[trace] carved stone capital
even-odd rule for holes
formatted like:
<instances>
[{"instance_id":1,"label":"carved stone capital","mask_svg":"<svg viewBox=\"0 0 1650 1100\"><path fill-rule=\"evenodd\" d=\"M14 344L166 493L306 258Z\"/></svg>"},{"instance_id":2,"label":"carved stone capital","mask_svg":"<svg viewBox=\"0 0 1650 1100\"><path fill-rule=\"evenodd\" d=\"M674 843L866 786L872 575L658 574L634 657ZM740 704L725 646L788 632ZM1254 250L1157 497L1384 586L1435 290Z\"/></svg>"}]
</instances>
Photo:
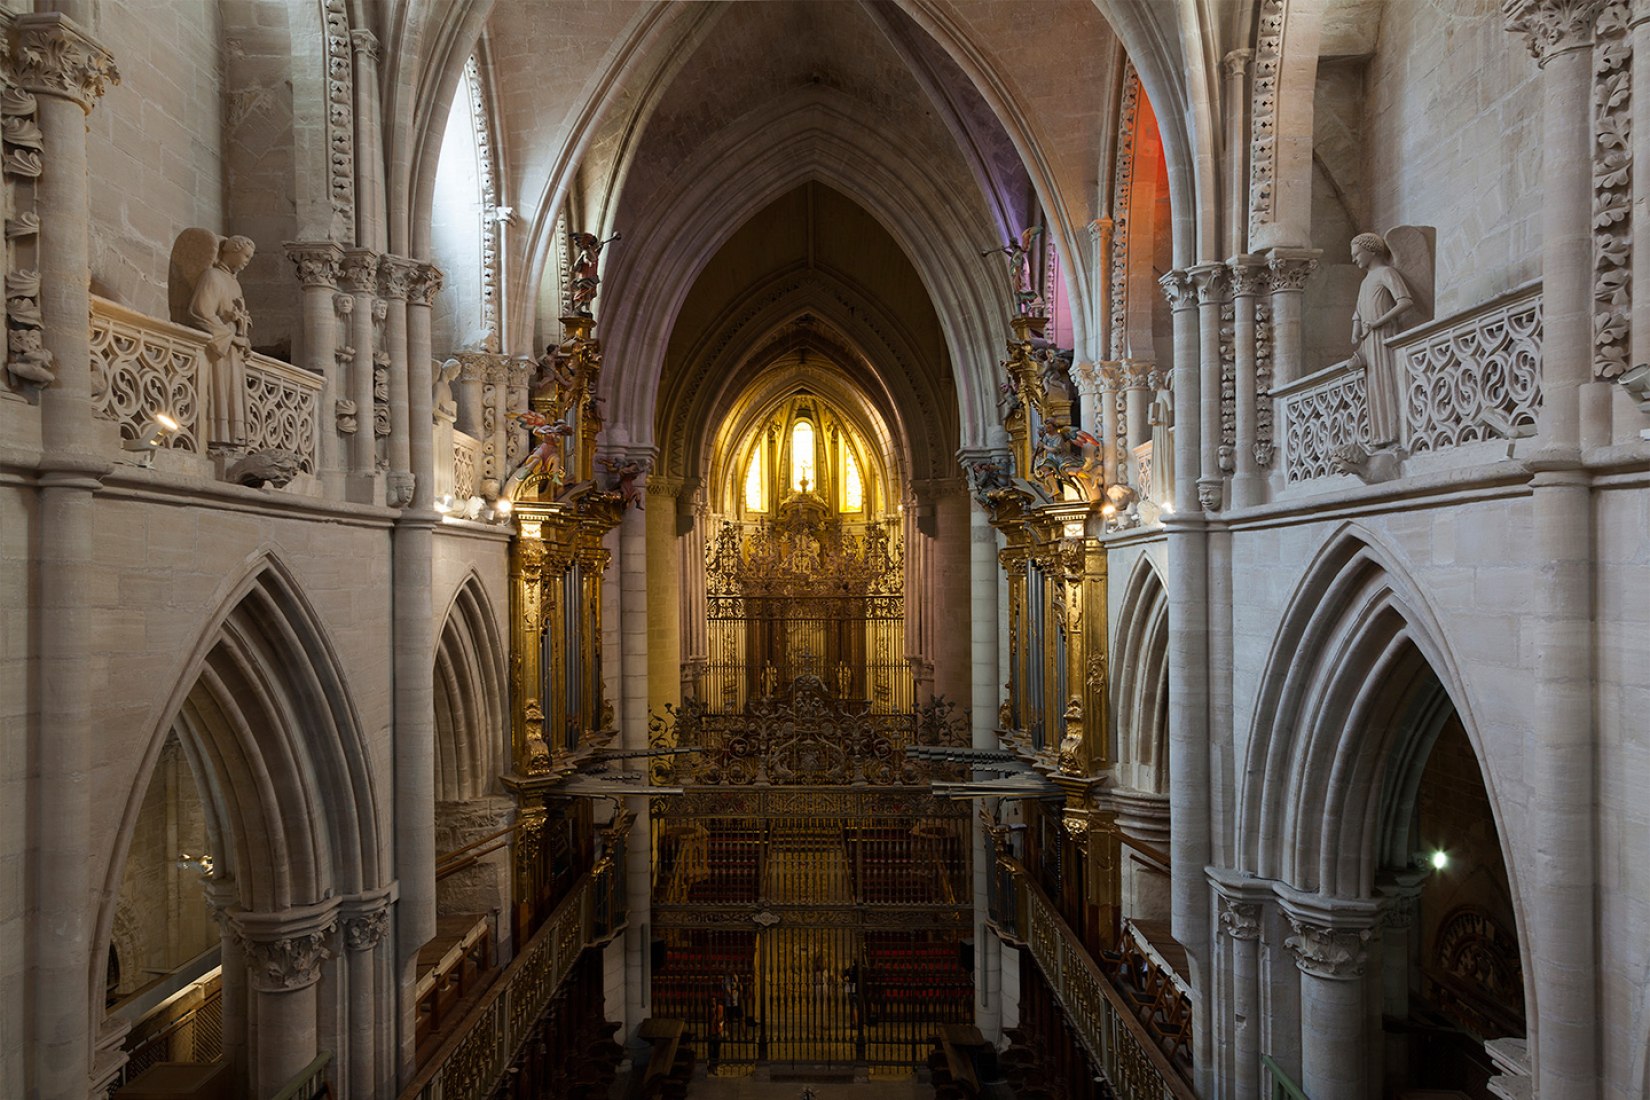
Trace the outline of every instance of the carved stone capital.
<instances>
[{"instance_id":1,"label":"carved stone capital","mask_svg":"<svg viewBox=\"0 0 1650 1100\"><path fill-rule=\"evenodd\" d=\"M1605 0L1502 0L1502 13L1508 32L1524 35L1531 54L1543 68L1551 58L1572 50L1588 48L1593 44L1595 20L1605 6Z\"/></svg>"},{"instance_id":2,"label":"carved stone capital","mask_svg":"<svg viewBox=\"0 0 1650 1100\"><path fill-rule=\"evenodd\" d=\"M1258 940L1260 933L1260 922L1261 906L1256 902L1242 901L1222 896L1219 900L1219 920L1222 930L1234 940L1251 941Z\"/></svg>"},{"instance_id":3,"label":"carved stone capital","mask_svg":"<svg viewBox=\"0 0 1650 1100\"><path fill-rule=\"evenodd\" d=\"M1091 240L1103 249L1109 248L1115 226L1114 220L1109 217L1101 217L1088 222L1088 230Z\"/></svg>"},{"instance_id":4,"label":"carved stone capital","mask_svg":"<svg viewBox=\"0 0 1650 1100\"><path fill-rule=\"evenodd\" d=\"M1199 305L1222 302L1229 298L1231 289L1231 277L1226 265L1217 263L1196 264L1187 271Z\"/></svg>"},{"instance_id":5,"label":"carved stone capital","mask_svg":"<svg viewBox=\"0 0 1650 1100\"><path fill-rule=\"evenodd\" d=\"M1231 282L1231 291L1234 298L1245 297L1255 297L1270 290L1271 277L1266 262L1259 256L1248 255L1233 258L1229 263Z\"/></svg>"},{"instance_id":6,"label":"carved stone capital","mask_svg":"<svg viewBox=\"0 0 1650 1100\"><path fill-rule=\"evenodd\" d=\"M322 964L333 955L327 944L337 930L336 901L322 906L274 913L230 911L226 914L226 926L246 956L250 981L254 989L266 992L284 992L304 988L318 980Z\"/></svg>"},{"instance_id":7,"label":"carved stone capital","mask_svg":"<svg viewBox=\"0 0 1650 1100\"><path fill-rule=\"evenodd\" d=\"M1313 249L1291 249L1275 248L1268 251L1266 264L1269 275L1269 287L1271 291L1302 291L1308 278L1317 267L1321 251Z\"/></svg>"},{"instance_id":8,"label":"carved stone capital","mask_svg":"<svg viewBox=\"0 0 1650 1100\"><path fill-rule=\"evenodd\" d=\"M343 922L344 943L349 951L365 951L374 949L387 934L389 926L388 906L384 905L372 910L347 917Z\"/></svg>"},{"instance_id":9,"label":"carved stone capital","mask_svg":"<svg viewBox=\"0 0 1650 1100\"><path fill-rule=\"evenodd\" d=\"M288 242L285 246L286 253L295 266L295 272L301 284L306 288L336 289L344 256L344 250L335 241L315 242Z\"/></svg>"},{"instance_id":10,"label":"carved stone capital","mask_svg":"<svg viewBox=\"0 0 1650 1100\"><path fill-rule=\"evenodd\" d=\"M368 249L347 249L344 253L340 271L340 281L344 288L354 295L372 295L376 293L380 254Z\"/></svg>"},{"instance_id":11,"label":"carved stone capital","mask_svg":"<svg viewBox=\"0 0 1650 1100\"><path fill-rule=\"evenodd\" d=\"M1246 71L1255 51L1249 48L1240 48L1228 52L1222 60L1221 65L1222 74L1228 78L1243 75Z\"/></svg>"},{"instance_id":12,"label":"carved stone capital","mask_svg":"<svg viewBox=\"0 0 1650 1100\"><path fill-rule=\"evenodd\" d=\"M1090 362L1080 362L1073 365L1070 372L1074 384L1079 394L1083 396L1092 396L1098 394L1101 386L1101 380L1100 376L1101 364Z\"/></svg>"},{"instance_id":13,"label":"carved stone capital","mask_svg":"<svg viewBox=\"0 0 1650 1100\"><path fill-rule=\"evenodd\" d=\"M414 281L418 276L420 264L416 261L401 256L385 255L380 258L378 269L378 293L385 299L406 301Z\"/></svg>"},{"instance_id":14,"label":"carved stone capital","mask_svg":"<svg viewBox=\"0 0 1650 1100\"><path fill-rule=\"evenodd\" d=\"M350 40L352 48L357 55L364 55L366 59L375 64L381 59L381 47L377 37L372 31L365 29L357 29L350 32Z\"/></svg>"},{"instance_id":15,"label":"carved stone capital","mask_svg":"<svg viewBox=\"0 0 1650 1100\"><path fill-rule=\"evenodd\" d=\"M1178 310L1194 308L1198 302L1190 275L1187 271L1176 269L1164 274L1159 280L1159 284L1172 310Z\"/></svg>"},{"instance_id":16,"label":"carved stone capital","mask_svg":"<svg viewBox=\"0 0 1650 1100\"><path fill-rule=\"evenodd\" d=\"M1127 376L1125 363L1120 362L1107 362L1100 365L1100 387L1101 391L1117 392L1124 388Z\"/></svg>"},{"instance_id":17,"label":"carved stone capital","mask_svg":"<svg viewBox=\"0 0 1650 1100\"><path fill-rule=\"evenodd\" d=\"M12 22L11 65L18 84L28 92L74 100L88 113L110 84L118 84L120 79L112 54L72 20L59 12L18 14Z\"/></svg>"},{"instance_id":18,"label":"carved stone capital","mask_svg":"<svg viewBox=\"0 0 1650 1100\"><path fill-rule=\"evenodd\" d=\"M1145 361L1127 360L1122 364L1125 372L1125 388L1131 390L1160 389L1159 379L1167 373L1159 371L1153 362Z\"/></svg>"},{"instance_id":19,"label":"carved stone capital","mask_svg":"<svg viewBox=\"0 0 1650 1100\"><path fill-rule=\"evenodd\" d=\"M441 269L432 263L419 263L409 289L408 296L409 304L427 307L431 305L435 296L444 285L444 274Z\"/></svg>"},{"instance_id":20,"label":"carved stone capital","mask_svg":"<svg viewBox=\"0 0 1650 1100\"><path fill-rule=\"evenodd\" d=\"M1373 935L1370 928L1338 928L1313 923L1291 916L1290 922L1295 934L1286 939L1285 945L1296 957L1297 966L1303 973L1332 980L1349 980L1363 975L1368 956L1367 945Z\"/></svg>"}]
</instances>

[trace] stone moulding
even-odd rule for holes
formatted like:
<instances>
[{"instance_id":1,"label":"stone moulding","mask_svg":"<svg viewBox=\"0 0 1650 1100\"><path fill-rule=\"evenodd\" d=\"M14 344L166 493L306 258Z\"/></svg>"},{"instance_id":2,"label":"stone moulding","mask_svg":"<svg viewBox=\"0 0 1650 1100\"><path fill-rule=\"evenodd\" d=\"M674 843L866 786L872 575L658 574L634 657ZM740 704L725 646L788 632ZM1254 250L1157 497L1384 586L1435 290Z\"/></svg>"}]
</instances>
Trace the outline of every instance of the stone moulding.
<instances>
[{"instance_id":1,"label":"stone moulding","mask_svg":"<svg viewBox=\"0 0 1650 1100\"><path fill-rule=\"evenodd\" d=\"M1633 160L1631 127L1633 46L1629 26L1629 4L1624 0L1612 0L1598 16L1593 54L1593 140L1594 323L1595 371L1600 379L1615 379L1628 370L1631 361Z\"/></svg>"},{"instance_id":2,"label":"stone moulding","mask_svg":"<svg viewBox=\"0 0 1650 1100\"><path fill-rule=\"evenodd\" d=\"M1113 178L1111 250L1108 259L1110 266L1110 355L1113 360L1122 360L1128 347L1127 330L1127 309L1129 258L1129 208L1132 198L1140 89L1140 81L1132 63L1125 61L1119 116L1117 146Z\"/></svg>"},{"instance_id":3,"label":"stone moulding","mask_svg":"<svg viewBox=\"0 0 1650 1100\"><path fill-rule=\"evenodd\" d=\"M1275 196L1277 101L1286 14L1286 0L1261 0L1253 68L1251 103L1251 161L1249 202L1251 239L1258 238L1261 227L1271 223L1275 215Z\"/></svg>"},{"instance_id":4,"label":"stone moulding","mask_svg":"<svg viewBox=\"0 0 1650 1100\"><path fill-rule=\"evenodd\" d=\"M353 243L355 230L354 97L351 39L346 0L323 0L324 43L326 62L326 129L329 163L329 188L332 213L332 237L340 242Z\"/></svg>"}]
</instances>

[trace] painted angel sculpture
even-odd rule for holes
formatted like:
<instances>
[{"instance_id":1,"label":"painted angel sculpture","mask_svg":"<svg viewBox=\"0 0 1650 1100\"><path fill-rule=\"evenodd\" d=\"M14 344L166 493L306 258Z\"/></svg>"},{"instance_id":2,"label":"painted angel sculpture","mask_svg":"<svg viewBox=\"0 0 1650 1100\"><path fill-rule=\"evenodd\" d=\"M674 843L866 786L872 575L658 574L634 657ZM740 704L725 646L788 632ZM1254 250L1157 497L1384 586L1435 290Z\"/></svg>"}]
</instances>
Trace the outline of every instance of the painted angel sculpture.
<instances>
[{"instance_id":1,"label":"painted angel sculpture","mask_svg":"<svg viewBox=\"0 0 1650 1100\"><path fill-rule=\"evenodd\" d=\"M1086 496L1091 495L1084 481L1094 468L1094 458L1084 453L1084 447L1099 449L1100 441L1091 434L1069 425L1061 425L1054 421L1044 421L1033 459L1034 476L1067 482Z\"/></svg>"},{"instance_id":2,"label":"painted angel sculpture","mask_svg":"<svg viewBox=\"0 0 1650 1100\"><path fill-rule=\"evenodd\" d=\"M620 239L620 234L616 233L605 241L592 233L575 231L570 234L570 242L574 252L570 293L571 304L574 314L589 317L599 282L598 270L600 254L605 245Z\"/></svg>"},{"instance_id":3,"label":"painted angel sculpture","mask_svg":"<svg viewBox=\"0 0 1650 1100\"><path fill-rule=\"evenodd\" d=\"M1014 298L1016 316L1030 316L1040 312L1038 308L1040 304L1030 264L1031 250L1042 233L1042 226L1032 226L1021 231L1018 237L999 248L982 251L982 257L1000 253L1008 257L1011 292Z\"/></svg>"},{"instance_id":4,"label":"painted angel sculpture","mask_svg":"<svg viewBox=\"0 0 1650 1100\"><path fill-rule=\"evenodd\" d=\"M527 411L512 414L512 418L529 430L537 444L512 474L510 481L516 483L533 480L541 493L547 485L551 487L552 495L560 490L566 480L563 452L563 439L572 433L572 429L562 421L551 421L540 412Z\"/></svg>"}]
</instances>

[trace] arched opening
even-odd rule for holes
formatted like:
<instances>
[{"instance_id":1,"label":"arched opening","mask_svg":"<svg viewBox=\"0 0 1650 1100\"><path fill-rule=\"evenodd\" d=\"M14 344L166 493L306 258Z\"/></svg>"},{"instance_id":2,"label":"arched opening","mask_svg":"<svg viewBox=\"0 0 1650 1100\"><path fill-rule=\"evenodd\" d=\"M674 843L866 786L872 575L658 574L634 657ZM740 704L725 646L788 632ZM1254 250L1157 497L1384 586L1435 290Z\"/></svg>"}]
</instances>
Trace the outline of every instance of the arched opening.
<instances>
[{"instance_id":1,"label":"arched opening","mask_svg":"<svg viewBox=\"0 0 1650 1100\"><path fill-rule=\"evenodd\" d=\"M393 1080L394 1051L374 1044L374 1019L394 1009L383 998L394 968L380 945L388 928L388 893L374 792L365 768L368 753L325 633L295 585L276 562L264 558L229 599L225 613L196 651L145 771L145 793L129 802L120 848L111 862L111 897L160 850L191 843L171 858L180 873L178 951L213 942L222 959L222 1049L240 1093L271 1095L295 1078L323 1050L332 1051L355 1094L368 1095ZM128 935L117 903L105 908L93 971L98 988L107 978L107 949ZM158 797L181 828L158 848L142 832ZM214 929L188 903L181 885L191 875L219 921ZM201 796L192 803L183 787L186 772Z\"/></svg>"},{"instance_id":2,"label":"arched opening","mask_svg":"<svg viewBox=\"0 0 1650 1100\"><path fill-rule=\"evenodd\" d=\"M1322 550L1286 613L1256 713L1262 717L1253 746L1240 818L1254 873L1274 881L1283 919L1275 930L1299 974L1274 971L1273 986L1291 977L1299 982L1299 1045L1278 1059L1310 1095L1375 1096L1392 1089L1441 1089L1486 1098L1493 1065L1486 1044L1524 1037L1521 939L1493 789L1445 637L1421 592L1378 544L1345 532Z\"/></svg>"},{"instance_id":3,"label":"arched opening","mask_svg":"<svg viewBox=\"0 0 1650 1100\"><path fill-rule=\"evenodd\" d=\"M1119 613L1117 644L1113 664L1117 671L1114 683L1119 786L1114 793L1122 842L1119 903L1124 920L1144 927L1148 938L1166 939L1171 907L1169 869L1168 728L1168 599L1160 574L1148 556L1141 556L1129 578Z\"/></svg>"}]
</instances>

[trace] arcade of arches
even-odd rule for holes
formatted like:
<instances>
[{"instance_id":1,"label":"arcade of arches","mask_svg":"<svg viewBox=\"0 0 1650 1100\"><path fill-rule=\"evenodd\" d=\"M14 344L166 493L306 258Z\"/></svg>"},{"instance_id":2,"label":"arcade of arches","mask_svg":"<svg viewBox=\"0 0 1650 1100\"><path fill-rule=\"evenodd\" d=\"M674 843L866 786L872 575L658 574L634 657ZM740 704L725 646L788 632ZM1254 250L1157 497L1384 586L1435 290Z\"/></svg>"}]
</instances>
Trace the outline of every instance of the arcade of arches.
<instances>
[{"instance_id":1,"label":"arcade of arches","mask_svg":"<svg viewBox=\"0 0 1650 1100\"><path fill-rule=\"evenodd\" d=\"M0 397L0 717L0 1095L55 1100L162 1096L462 1100L695 1096L742 1079L893 1081L940 1098L1650 1099L1650 740L1650 273L1649 157L1650 6L1635 0L204 0L3 0L0 103L7 337Z\"/></svg>"}]
</instances>

